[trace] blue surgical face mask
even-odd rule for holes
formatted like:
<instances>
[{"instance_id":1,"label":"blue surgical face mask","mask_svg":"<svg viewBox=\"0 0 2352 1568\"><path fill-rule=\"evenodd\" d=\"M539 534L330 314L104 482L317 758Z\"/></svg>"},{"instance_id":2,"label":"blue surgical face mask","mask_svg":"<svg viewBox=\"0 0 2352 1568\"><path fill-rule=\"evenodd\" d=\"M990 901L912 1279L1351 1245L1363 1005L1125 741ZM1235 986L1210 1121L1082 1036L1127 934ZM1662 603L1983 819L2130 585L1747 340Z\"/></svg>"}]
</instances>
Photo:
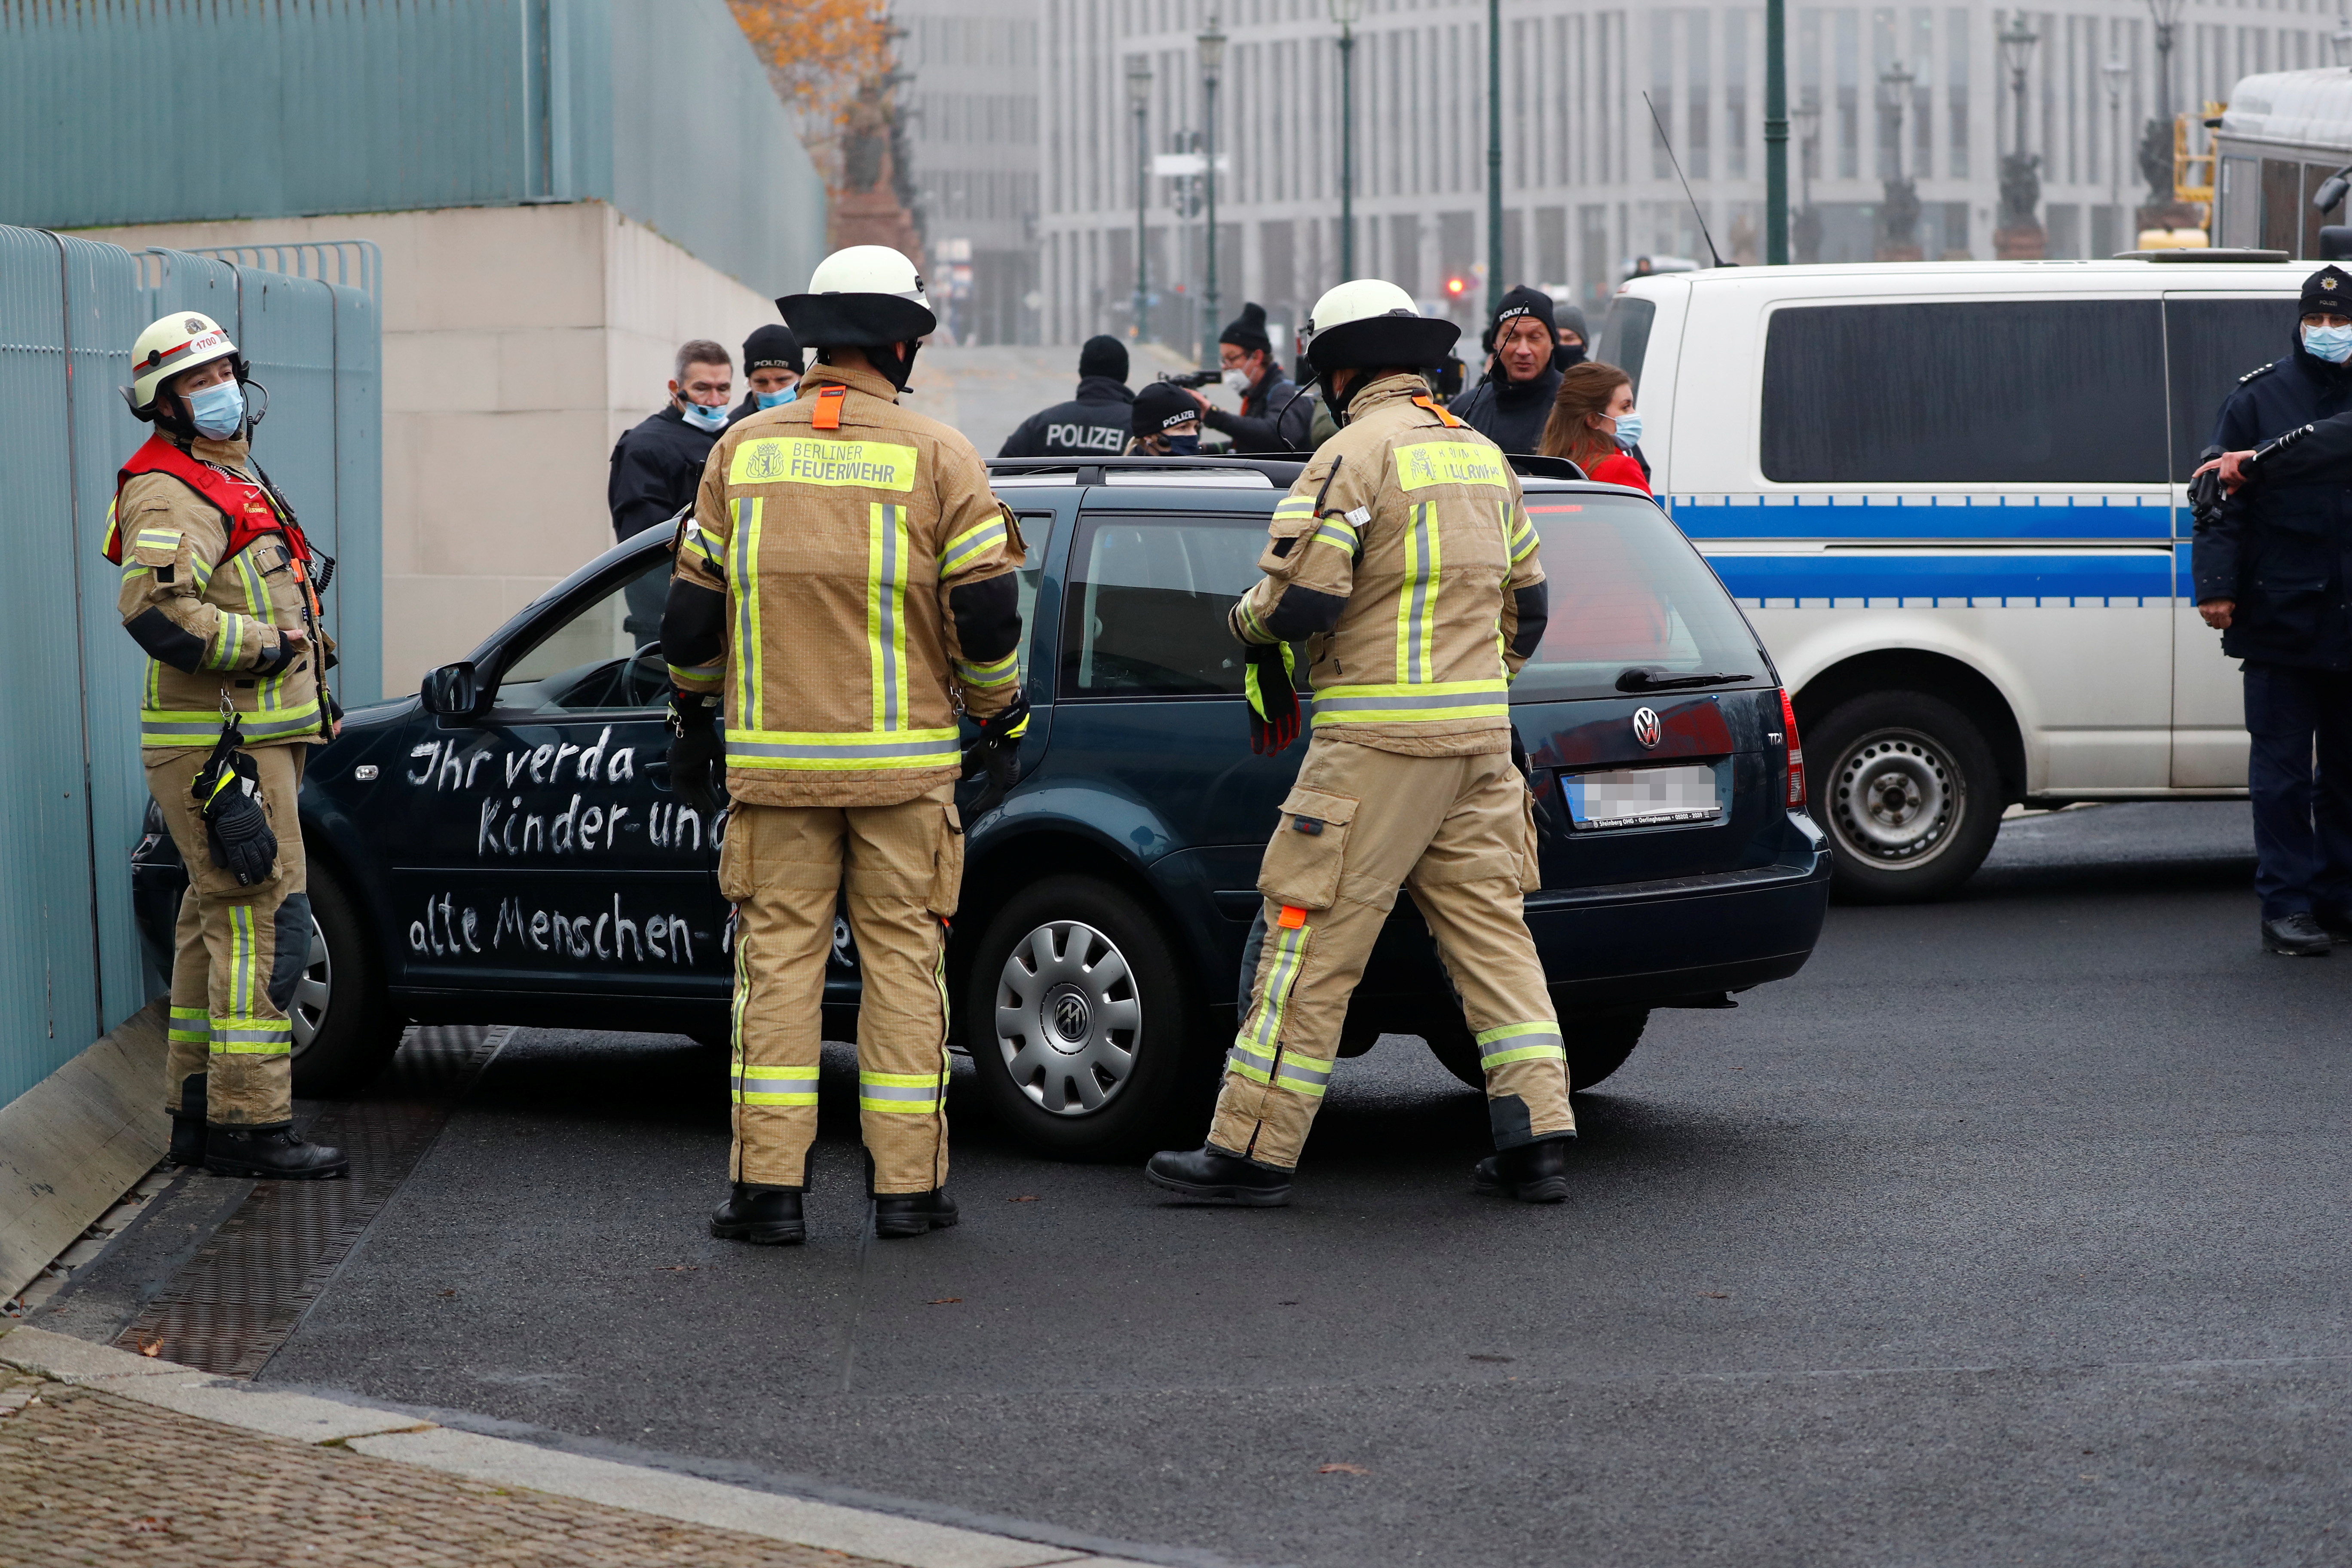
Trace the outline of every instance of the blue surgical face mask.
<instances>
[{"instance_id":1,"label":"blue surgical face mask","mask_svg":"<svg viewBox=\"0 0 2352 1568\"><path fill-rule=\"evenodd\" d=\"M215 440L226 440L236 436L244 422L245 404L241 387L234 379L195 392L186 398L192 424L200 436Z\"/></svg>"},{"instance_id":2,"label":"blue surgical face mask","mask_svg":"<svg viewBox=\"0 0 2352 1568\"><path fill-rule=\"evenodd\" d=\"M684 402L681 406L682 415L688 424L708 433L717 434L725 428L729 411L726 407L708 407L690 402Z\"/></svg>"},{"instance_id":3,"label":"blue surgical face mask","mask_svg":"<svg viewBox=\"0 0 2352 1568\"><path fill-rule=\"evenodd\" d=\"M762 410L782 405L796 400L796 386L788 386L777 392L754 392L756 406Z\"/></svg>"},{"instance_id":4,"label":"blue surgical face mask","mask_svg":"<svg viewBox=\"0 0 2352 1568\"><path fill-rule=\"evenodd\" d=\"M2342 363L2352 357L2352 327L2308 326L2302 329L2302 339L2305 348L2315 356L2331 363Z\"/></svg>"},{"instance_id":5,"label":"blue surgical face mask","mask_svg":"<svg viewBox=\"0 0 2352 1568\"><path fill-rule=\"evenodd\" d=\"M1171 455L1197 455L1200 446L1200 437L1195 434L1171 435L1165 437Z\"/></svg>"},{"instance_id":6,"label":"blue surgical face mask","mask_svg":"<svg viewBox=\"0 0 2352 1568\"><path fill-rule=\"evenodd\" d=\"M1642 420L1638 412L1630 412L1615 418L1615 439L1620 446L1628 449L1639 444L1643 431Z\"/></svg>"}]
</instances>

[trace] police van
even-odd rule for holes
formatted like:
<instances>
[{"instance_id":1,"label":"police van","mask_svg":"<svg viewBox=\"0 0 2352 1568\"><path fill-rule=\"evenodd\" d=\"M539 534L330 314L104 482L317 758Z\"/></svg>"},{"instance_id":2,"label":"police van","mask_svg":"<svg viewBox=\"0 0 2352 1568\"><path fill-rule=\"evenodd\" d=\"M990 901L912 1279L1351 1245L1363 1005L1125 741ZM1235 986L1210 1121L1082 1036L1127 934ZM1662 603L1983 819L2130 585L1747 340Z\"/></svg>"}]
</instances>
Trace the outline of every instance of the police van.
<instances>
[{"instance_id":1,"label":"police van","mask_svg":"<svg viewBox=\"0 0 2352 1568\"><path fill-rule=\"evenodd\" d=\"M2210 440L2220 405L2240 378L2291 351L2299 284L2317 264L2273 252L2182 251L2098 261L1980 262L1727 268L1629 279L1612 301L1594 354L1632 373L1657 497L1752 618L1791 693L1843 894L1883 902L1935 897L1954 889L1983 860L2007 805L2242 796L2248 760L2238 669L2194 611L2187 481Z\"/></svg>"}]
</instances>

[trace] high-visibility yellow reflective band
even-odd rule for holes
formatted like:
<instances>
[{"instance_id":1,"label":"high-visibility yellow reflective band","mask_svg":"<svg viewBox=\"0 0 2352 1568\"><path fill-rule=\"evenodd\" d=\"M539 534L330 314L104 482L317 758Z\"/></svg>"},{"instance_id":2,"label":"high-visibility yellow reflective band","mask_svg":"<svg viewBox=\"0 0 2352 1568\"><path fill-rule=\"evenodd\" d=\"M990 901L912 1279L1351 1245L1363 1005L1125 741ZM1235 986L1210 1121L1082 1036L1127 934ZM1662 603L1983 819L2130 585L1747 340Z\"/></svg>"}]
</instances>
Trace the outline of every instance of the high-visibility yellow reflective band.
<instances>
[{"instance_id":1,"label":"high-visibility yellow reflective band","mask_svg":"<svg viewBox=\"0 0 2352 1568\"><path fill-rule=\"evenodd\" d=\"M1566 1058L1557 1024L1549 1021L1517 1023L1476 1033L1475 1039L1482 1050L1481 1069L1488 1070L1517 1061Z\"/></svg>"},{"instance_id":2,"label":"high-visibility yellow reflective band","mask_svg":"<svg viewBox=\"0 0 2352 1568\"><path fill-rule=\"evenodd\" d=\"M1355 530L1341 518L1334 517L1324 521L1310 537L1311 542L1329 545L1339 549L1352 558L1356 554L1360 542Z\"/></svg>"},{"instance_id":3,"label":"high-visibility yellow reflective band","mask_svg":"<svg viewBox=\"0 0 2352 1568\"><path fill-rule=\"evenodd\" d=\"M1277 503L1273 515L1276 520L1287 520L1313 516L1315 512L1315 503L1312 496L1296 495L1286 497Z\"/></svg>"},{"instance_id":4,"label":"high-visibility yellow reflective band","mask_svg":"<svg viewBox=\"0 0 2352 1568\"><path fill-rule=\"evenodd\" d=\"M814 771L919 769L958 766L961 761L956 729L901 731L878 735L869 731L844 732L794 732L729 730L724 736L729 765L750 768Z\"/></svg>"},{"instance_id":5,"label":"high-visibility yellow reflective band","mask_svg":"<svg viewBox=\"0 0 2352 1568\"><path fill-rule=\"evenodd\" d=\"M734 1103L759 1106L814 1106L817 1104L818 1068L813 1065L805 1067L774 1067L740 1066L734 1069L732 1084Z\"/></svg>"},{"instance_id":6,"label":"high-visibility yellow reflective band","mask_svg":"<svg viewBox=\"0 0 2352 1568\"><path fill-rule=\"evenodd\" d=\"M148 747L209 745L219 736L222 721L217 710L179 710L152 708L141 710L141 744ZM316 732L320 722L320 710L315 699L294 708L275 710L263 714L247 710L238 714L241 731L250 744Z\"/></svg>"},{"instance_id":7,"label":"high-visibility yellow reflective band","mask_svg":"<svg viewBox=\"0 0 2352 1568\"><path fill-rule=\"evenodd\" d=\"M1480 441L1444 440L1411 444L1394 448L1400 487L1409 492L1434 485L1469 485L1509 489L1508 466L1497 448Z\"/></svg>"},{"instance_id":8,"label":"high-visibility yellow reflective band","mask_svg":"<svg viewBox=\"0 0 2352 1568\"><path fill-rule=\"evenodd\" d=\"M938 1110L949 1076L944 1067L937 1074L859 1073L860 1110L899 1114L931 1114Z\"/></svg>"},{"instance_id":9,"label":"high-visibility yellow reflective band","mask_svg":"<svg viewBox=\"0 0 2352 1568\"><path fill-rule=\"evenodd\" d=\"M1272 1056L1252 1046L1237 1042L1226 1058L1231 1070L1252 1081L1320 1098L1326 1091L1335 1065L1331 1061L1285 1051Z\"/></svg>"},{"instance_id":10,"label":"high-visibility yellow reflective band","mask_svg":"<svg viewBox=\"0 0 2352 1568\"><path fill-rule=\"evenodd\" d=\"M1279 922L1269 930L1271 952L1262 948L1258 963L1266 973L1259 1003L1234 1042L1237 1049L1254 1047L1261 1054L1273 1052L1278 1046L1286 1000L1298 977L1311 930L1303 920L1296 926Z\"/></svg>"},{"instance_id":11,"label":"high-visibility yellow reflective band","mask_svg":"<svg viewBox=\"0 0 2352 1568\"><path fill-rule=\"evenodd\" d=\"M710 535L689 520L685 531L684 547L700 557L714 569L723 569L723 559L720 547Z\"/></svg>"},{"instance_id":12,"label":"high-visibility yellow reflective band","mask_svg":"<svg viewBox=\"0 0 2352 1568\"><path fill-rule=\"evenodd\" d=\"M961 660L957 661L957 673L966 685L977 687L994 687L1011 682L1018 677L1018 649L999 659L983 663L976 663Z\"/></svg>"},{"instance_id":13,"label":"high-visibility yellow reflective band","mask_svg":"<svg viewBox=\"0 0 2352 1568\"><path fill-rule=\"evenodd\" d=\"M942 579L951 575L992 546L1003 542L1006 535L1001 514L952 537L941 551L939 560L939 575Z\"/></svg>"},{"instance_id":14,"label":"high-visibility yellow reflective band","mask_svg":"<svg viewBox=\"0 0 2352 1568\"><path fill-rule=\"evenodd\" d=\"M173 1043L202 1044L209 1039L210 1021L207 1008L172 1006L170 1010L170 1021L167 1030L167 1040Z\"/></svg>"},{"instance_id":15,"label":"high-visibility yellow reflective band","mask_svg":"<svg viewBox=\"0 0 2352 1568\"><path fill-rule=\"evenodd\" d=\"M794 483L825 487L912 491L919 453L915 447L869 440L839 440L796 437L776 437L750 439L736 447L730 461L729 484Z\"/></svg>"},{"instance_id":16,"label":"high-visibility yellow reflective band","mask_svg":"<svg viewBox=\"0 0 2352 1568\"><path fill-rule=\"evenodd\" d=\"M1401 682L1416 685L1427 682L1433 672L1443 536L1433 502L1421 502L1410 507L1411 521L1405 532L1405 579L1399 595L1397 638L1397 675Z\"/></svg>"},{"instance_id":17,"label":"high-visibility yellow reflective band","mask_svg":"<svg viewBox=\"0 0 2352 1568\"><path fill-rule=\"evenodd\" d=\"M179 531L167 528L142 527L136 537L136 547L175 553L183 537Z\"/></svg>"},{"instance_id":18,"label":"high-visibility yellow reflective band","mask_svg":"<svg viewBox=\"0 0 2352 1568\"><path fill-rule=\"evenodd\" d=\"M291 1021L247 1016L212 1017L208 1033L211 1054L250 1055L289 1055L291 1050Z\"/></svg>"},{"instance_id":19,"label":"high-visibility yellow reflective band","mask_svg":"<svg viewBox=\"0 0 2352 1568\"><path fill-rule=\"evenodd\" d=\"M730 498L732 528L729 580L733 611L730 625L731 665L736 688L727 708L730 716L746 726L758 724L762 716L762 636L759 566L763 509L760 497Z\"/></svg>"},{"instance_id":20,"label":"high-visibility yellow reflective band","mask_svg":"<svg viewBox=\"0 0 2352 1568\"><path fill-rule=\"evenodd\" d=\"M1312 695L1314 722L1444 722L1465 719L1507 715L1507 682L1498 678L1480 680L1373 686L1341 686L1321 689Z\"/></svg>"}]
</instances>

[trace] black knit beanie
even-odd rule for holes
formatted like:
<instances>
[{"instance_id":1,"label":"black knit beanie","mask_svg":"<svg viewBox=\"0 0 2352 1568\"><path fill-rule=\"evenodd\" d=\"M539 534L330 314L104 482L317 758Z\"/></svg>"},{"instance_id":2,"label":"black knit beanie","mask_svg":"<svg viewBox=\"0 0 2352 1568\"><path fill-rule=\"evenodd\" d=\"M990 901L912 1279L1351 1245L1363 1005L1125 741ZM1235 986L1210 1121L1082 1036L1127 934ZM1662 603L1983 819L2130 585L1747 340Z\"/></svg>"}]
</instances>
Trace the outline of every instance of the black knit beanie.
<instances>
[{"instance_id":1,"label":"black knit beanie","mask_svg":"<svg viewBox=\"0 0 2352 1568\"><path fill-rule=\"evenodd\" d=\"M1223 329L1218 340L1220 343L1231 343L1246 353L1256 352L1271 354L1272 345L1266 329L1266 312L1262 305L1253 302L1244 303L1241 316Z\"/></svg>"},{"instance_id":2,"label":"black knit beanie","mask_svg":"<svg viewBox=\"0 0 2352 1568\"><path fill-rule=\"evenodd\" d=\"M802 350L789 327L779 324L768 324L752 331L742 344L745 374L761 368L787 368L797 375L804 370Z\"/></svg>"},{"instance_id":3,"label":"black knit beanie","mask_svg":"<svg viewBox=\"0 0 2352 1568\"><path fill-rule=\"evenodd\" d=\"M1104 377L1125 384L1129 372L1129 357L1128 350L1120 341L1108 335L1097 335L1087 341L1082 347L1078 363L1078 373L1081 378Z\"/></svg>"}]
</instances>

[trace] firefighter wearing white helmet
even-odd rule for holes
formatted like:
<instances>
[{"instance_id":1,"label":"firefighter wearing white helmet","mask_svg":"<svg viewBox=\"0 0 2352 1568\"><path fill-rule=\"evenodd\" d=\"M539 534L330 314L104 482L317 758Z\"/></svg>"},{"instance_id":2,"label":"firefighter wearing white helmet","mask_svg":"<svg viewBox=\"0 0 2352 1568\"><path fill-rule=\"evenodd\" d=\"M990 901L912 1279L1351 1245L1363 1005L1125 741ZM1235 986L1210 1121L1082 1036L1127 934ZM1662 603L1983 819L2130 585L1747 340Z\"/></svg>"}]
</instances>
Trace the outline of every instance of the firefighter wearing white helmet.
<instances>
[{"instance_id":1,"label":"firefighter wearing white helmet","mask_svg":"<svg viewBox=\"0 0 2352 1568\"><path fill-rule=\"evenodd\" d=\"M1262 910L1247 947L1239 1027L1204 1148L1153 1156L1149 1178L1192 1201L1271 1206L1287 1203L1294 1169L1334 1069L1348 1003L1402 884L1421 909L1480 1046L1496 1153L1473 1173L1477 1189L1535 1203L1566 1196L1565 1141L1574 1136L1561 1037L1521 901L1538 883L1533 816L1507 711L1507 683L1538 647L1547 618L1545 585L1517 479L1498 447L1437 405L1423 374L1449 352L1459 329L1419 314L1401 288L1364 279L1331 289L1314 306L1306 352L1340 425L1275 510L1258 583L1234 605L1228 626L1244 647L1253 750L1272 755L1299 731L1292 646L1302 642L1313 694L1313 736L1261 864Z\"/></svg>"},{"instance_id":2,"label":"firefighter wearing white helmet","mask_svg":"<svg viewBox=\"0 0 2352 1568\"><path fill-rule=\"evenodd\" d=\"M155 432L121 468L105 554L121 569L119 608L125 628L148 658L140 690L142 761L150 787L189 873L178 922L169 1005L165 1100L173 1122L171 1158L230 1175L297 1178L341 1175L349 1166L340 1151L306 1142L291 1130L291 997L308 952L311 926L297 799L307 749L331 737L337 712L320 676L332 645L322 631L318 594L332 563L312 552L291 510L251 457L247 366L227 333L211 318L192 310L161 317L136 339L126 403Z\"/></svg>"},{"instance_id":3,"label":"firefighter wearing white helmet","mask_svg":"<svg viewBox=\"0 0 2352 1568\"><path fill-rule=\"evenodd\" d=\"M672 788L708 814L716 804L711 773L721 759L730 804L719 869L721 893L735 903L730 1193L709 1220L713 1236L764 1245L802 1242L808 1153L816 1130L822 997L838 897L856 942L862 984L857 1035L859 1100L879 1236L913 1237L957 1222L947 1191L945 921L957 907L964 847L953 789L962 768L958 716L977 720L991 781L974 817L1009 784L1027 712L1018 673L1020 538L969 440L952 428L897 405L920 341L936 324L914 263L895 249L861 245L827 257L803 292L777 302L797 342L815 353L794 401L749 416L723 435L708 461L694 513L682 525L661 636L674 686Z\"/></svg>"}]
</instances>

